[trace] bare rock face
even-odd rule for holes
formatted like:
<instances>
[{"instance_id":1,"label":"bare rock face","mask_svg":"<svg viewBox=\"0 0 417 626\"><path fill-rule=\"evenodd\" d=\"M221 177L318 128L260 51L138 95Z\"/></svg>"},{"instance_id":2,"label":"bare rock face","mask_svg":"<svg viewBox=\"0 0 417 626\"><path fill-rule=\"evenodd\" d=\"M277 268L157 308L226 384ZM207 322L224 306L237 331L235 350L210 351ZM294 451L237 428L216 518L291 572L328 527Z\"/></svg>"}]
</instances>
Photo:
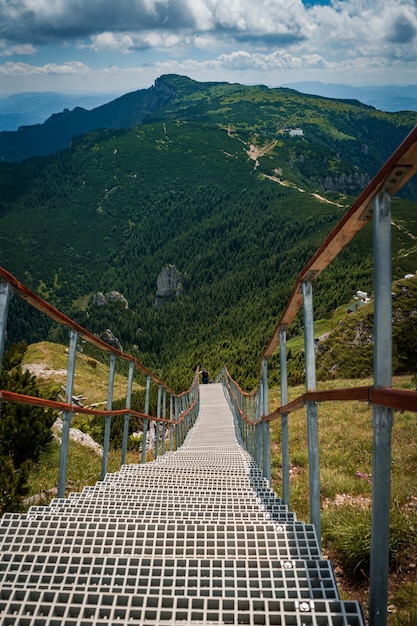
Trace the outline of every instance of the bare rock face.
<instances>
[{"instance_id":1,"label":"bare rock face","mask_svg":"<svg viewBox=\"0 0 417 626\"><path fill-rule=\"evenodd\" d=\"M113 333L110 329L106 329L105 331L100 334L100 338L107 343L112 346L121 351L123 351L123 347L120 341Z\"/></svg>"},{"instance_id":2,"label":"bare rock face","mask_svg":"<svg viewBox=\"0 0 417 626\"><path fill-rule=\"evenodd\" d=\"M111 291L103 295L102 291L92 295L92 304L96 306L104 306L109 303L118 302L122 302L125 309L129 308L127 299L120 293L116 291Z\"/></svg>"},{"instance_id":3,"label":"bare rock face","mask_svg":"<svg viewBox=\"0 0 417 626\"><path fill-rule=\"evenodd\" d=\"M174 265L169 265L162 270L158 276L157 281L157 293L155 299L155 308L157 309L166 303L170 299L178 297L181 293L183 287L181 281L182 275Z\"/></svg>"}]
</instances>

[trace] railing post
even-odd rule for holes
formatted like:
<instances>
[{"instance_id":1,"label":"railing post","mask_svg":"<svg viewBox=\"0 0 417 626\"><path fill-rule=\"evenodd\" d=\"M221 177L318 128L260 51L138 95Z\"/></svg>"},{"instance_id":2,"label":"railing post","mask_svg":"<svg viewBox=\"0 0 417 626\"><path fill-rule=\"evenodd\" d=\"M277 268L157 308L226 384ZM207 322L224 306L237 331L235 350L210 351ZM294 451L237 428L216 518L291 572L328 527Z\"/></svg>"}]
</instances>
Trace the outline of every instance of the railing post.
<instances>
[{"instance_id":1,"label":"railing post","mask_svg":"<svg viewBox=\"0 0 417 626\"><path fill-rule=\"evenodd\" d=\"M6 338L7 321L9 305L12 293L10 284L6 281L0 278L0 373L2 368L2 361L3 357Z\"/></svg>"},{"instance_id":2,"label":"railing post","mask_svg":"<svg viewBox=\"0 0 417 626\"><path fill-rule=\"evenodd\" d=\"M170 452L174 451L173 450L173 427L172 423L170 423L170 427L169 425L170 433ZM171 393L170 396L170 422L173 420L173 397Z\"/></svg>"},{"instance_id":3,"label":"railing post","mask_svg":"<svg viewBox=\"0 0 417 626\"><path fill-rule=\"evenodd\" d=\"M282 464L282 489L283 503L288 506L290 505L290 487L289 472L290 468L289 459L289 442L288 419L288 413L281 414ZM281 406L285 406L288 402L288 388L287 365L286 329L283 325L280 330L280 378L281 400Z\"/></svg>"},{"instance_id":4,"label":"railing post","mask_svg":"<svg viewBox=\"0 0 417 626\"><path fill-rule=\"evenodd\" d=\"M165 443L166 425L164 421L161 426L161 432L162 430L161 439L161 451L162 457L165 453ZM166 389L163 389L162 408L162 417L166 419L166 393L167 395Z\"/></svg>"},{"instance_id":5,"label":"railing post","mask_svg":"<svg viewBox=\"0 0 417 626\"><path fill-rule=\"evenodd\" d=\"M148 428L148 424L149 420L144 418L143 424L143 428L142 451L142 461L141 459L142 465L146 463L147 434ZM150 389L151 379L150 375L147 375L146 380L145 404L144 411L145 415L149 415L150 395Z\"/></svg>"},{"instance_id":6,"label":"railing post","mask_svg":"<svg viewBox=\"0 0 417 626\"><path fill-rule=\"evenodd\" d=\"M262 425L263 437L263 475L271 485L271 471L270 448L270 423L265 421ZM269 414L268 380L268 367L267 358L262 358L262 384L263 392L262 396L263 402L262 412L265 417Z\"/></svg>"},{"instance_id":7,"label":"railing post","mask_svg":"<svg viewBox=\"0 0 417 626\"><path fill-rule=\"evenodd\" d=\"M176 444L176 449L177 451L180 446L180 424L177 423L175 428ZM177 421L180 417L180 400L179 398L175 398L175 417Z\"/></svg>"},{"instance_id":8,"label":"railing post","mask_svg":"<svg viewBox=\"0 0 417 626\"><path fill-rule=\"evenodd\" d=\"M111 415L106 415L105 420L104 438L103 449L102 469L101 474L101 480L103 480L107 472L108 456L109 452L111 428ZM107 411L111 411L112 405L114 381L116 357L112 352L110 355L110 367L109 374L108 391L106 409Z\"/></svg>"},{"instance_id":9,"label":"railing post","mask_svg":"<svg viewBox=\"0 0 417 626\"><path fill-rule=\"evenodd\" d=\"M308 400L306 404L307 414L308 440L309 472L310 504L310 514L311 522L315 528L319 547L321 544L320 490L319 456L318 445L318 415L317 404ZM313 302L312 285L311 280L307 280L302 283L303 300L304 322L304 337L306 369L306 387L307 391L312 391L316 389L316 377L315 354Z\"/></svg>"},{"instance_id":10,"label":"railing post","mask_svg":"<svg viewBox=\"0 0 417 626\"><path fill-rule=\"evenodd\" d=\"M373 465L372 480L373 486L370 579L369 616L370 626L383 626L387 625L389 552L390 500L391 464L391 434L393 419L393 412L391 408L373 405ZM375 197L373 205L374 258L374 386L390 387L392 383L392 295L391 238L391 199L388 193L384 192Z\"/></svg>"},{"instance_id":11,"label":"railing post","mask_svg":"<svg viewBox=\"0 0 417 626\"><path fill-rule=\"evenodd\" d=\"M252 421L251 428L251 449L250 451L254 459L255 457L255 452L256 430L256 425L255 427L257 412L257 396L253 396L252 398L251 407L251 417Z\"/></svg>"},{"instance_id":12,"label":"railing post","mask_svg":"<svg viewBox=\"0 0 417 626\"><path fill-rule=\"evenodd\" d=\"M159 449L159 430L160 424L157 420L157 422L155 422L155 459L159 458L158 457ZM157 418L161 418L161 401L162 389L161 384L158 384L158 388L157 409Z\"/></svg>"},{"instance_id":13,"label":"railing post","mask_svg":"<svg viewBox=\"0 0 417 626\"><path fill-rule=\"evenodd\" d=\"M127 413L124 417L124 424L123 437L122 448L121 465L125 465L126 461L127 450L129 430L130 413ZM135 366L133 360L129 364L128 383L126 399L126 408L129 409L131 408L131 401L133 382L134 368Z\"/></svg>"},{"instance_id":14,"label":"railing post","mask_svg":"<svg viewBox=\"0 0 417 626\"><path fill-rule=\"evenodd\" d=\"M261 386L258 393L257 398L256 422L255 427L255 454L254 456L256 464L262 469L262 441L261 434L260 425L258 421L261 415L262 407L262 386Z\"/></svg>"},{"instance_id":15,"label":"railing post","mask_svg":"<svg viewBox=\"0 0 417 626\"><path fill-rule=\"evenodd\" d=\"M61 442L60 461L58 483L58 498L65 498L66 479L68 459L69 443L69 435L72 411L63 411L63 425ZM70 343L67 368L67 373L65 399L65 404L72 404L73 388L78 335L77 331L70 329Z\"/></svg>"}]
</instances>

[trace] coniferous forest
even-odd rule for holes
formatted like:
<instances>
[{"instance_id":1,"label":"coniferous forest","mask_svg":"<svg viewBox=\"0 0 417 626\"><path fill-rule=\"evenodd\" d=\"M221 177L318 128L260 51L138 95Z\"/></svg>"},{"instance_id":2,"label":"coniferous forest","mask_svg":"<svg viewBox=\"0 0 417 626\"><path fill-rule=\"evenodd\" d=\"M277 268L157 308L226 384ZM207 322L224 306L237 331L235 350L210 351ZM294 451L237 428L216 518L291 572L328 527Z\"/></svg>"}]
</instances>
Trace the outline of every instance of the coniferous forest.
<instances>
[{"instance_id":1,"label":"coniferous forest","mask_svg":"<svg viewBox=\"0 0 417 626\"><path fill-rule=\"evenodd\" d=\"M178 389L188 385L197 364L208 368L214 375L225 363L243 387L256 385L260 356L292 291L298 273L356 197L415 124L416 113L385 114L355 101L339 101L303 95L291 90L212 83L198 83L181 76L163 76L152 89L152 107L147 93L125 101L125 117L111 127L72 137L66 149L36 157L0 164L0 264L32 289L97 335L109 328L124 348ZM371 229L367 226L316 283L315 317L329 318L337 306L348 302L358 289L372 293ZM398 278L417 269L415 206L413 180L393 205L394 278ZM14 297L9 317L8 346L21 339L30 343L45 338L66 343L68 336ZM179 286L171 298L167 295L162 306L156 306L158 275L167 267L176 268ZM93 294L122 293L128 304L118 301L96 306ZM300 325L297 319L289 331L290 337L299 334ZM35 132L51 132L51 123ZM100 116L92 125L106 121ZM112 103L113 116L119 105Z\"/></svg>"}]
</instances>

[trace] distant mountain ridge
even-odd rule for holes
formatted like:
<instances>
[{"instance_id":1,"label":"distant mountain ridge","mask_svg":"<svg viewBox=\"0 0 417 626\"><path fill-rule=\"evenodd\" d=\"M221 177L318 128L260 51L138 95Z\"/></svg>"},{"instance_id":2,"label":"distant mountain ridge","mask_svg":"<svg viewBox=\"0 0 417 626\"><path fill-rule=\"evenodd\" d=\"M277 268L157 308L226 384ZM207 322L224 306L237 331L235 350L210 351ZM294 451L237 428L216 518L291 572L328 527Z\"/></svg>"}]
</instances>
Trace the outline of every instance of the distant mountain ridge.
<instances>
[{"instance_id":1,"label":"distant mountain ridge","mask_svg":"<svg viewBox=\"0 0 417 626\"><path fill-rule=\"evenodd\" d=\"M359 87L343 84L324 83L317 81L300 81L302 82L287 83L282 86L287 87L306 94L312 94L327 97L334 99L355 99L367 105L372 106L381 111L389 112L410 111L417 111L417 85L397 86L399 85Z\"/></svg>"},{"instance_id":2,"label":"distant mountain ridge","mask_svg":"<svg viewBox=\"0 0 417 626\"><path fill-rule=\"evenodd\" d=\"M155 109L163 107L173 98L174 92L156 81L154 86L127 94L91 110L75 107L72 111L66 110L60 113L55 113L42 124L20 127L18 131L11 132L5 131L0 133L0 160L8 162L17 162L35 156L40 156L53 153L66 148L73 137L98 129L112 129L117 130L142 124L147 115Z\"/></svg>"},{"instance_id":3,"label":"distant mountain ridge","mask_svg":"<svg viewBox=\"0 0 417 626\"><path fill-rule=\"evenodd\" d=\"M373 131L385 135L371 140L381 143L382 154L377 156L378 166L404 137L404 124L410 129L415 125L415 116L409 112L398 113L394 124L391 114L379 112L357 101L334 100L331 105L328 99L321 101L319 96L301 94L297 91L286 88L270 88L260 85L252 87L222 82L201 83L184 76L163 75L149 88L131 92L91 110L86 110L80 107L54 114L42 124L22 127L13 132L0 132L0 161L17 162L32 157L50 154L65 149L74 137L99 129L122 130L153 121L182 120L213 124L220 127L230 124L251 128L253 118L257 119L257 131L271 135L288 125L309 127L310 137L319 131L321 141L330 142L332 147L340 143L346 149L350 140L358 140L354 149L368 145L368 132L372 127ZM359 110L369 127L363 132L362 121L359 137L355 125ZM352 162L351 149L342 157ZM390 127L383 128L386 122Z\"/></svg>"},{"instance_id":4,"label":"distant mountain ridge","mask_svg":"<svg viewBox=\"0 0 417 626\"><path fill-rule=\"evenodd\" d=\"M25 126L37 124L41 124L53 114L66 109L72 109L76 107L80 107L86 109L92 109L102 105L116 98L119 94L114 93L100 94L67 94L52 92L25 92L0 98L0 131L16 131L21 126Z\"/></svg>"}]
</instances>

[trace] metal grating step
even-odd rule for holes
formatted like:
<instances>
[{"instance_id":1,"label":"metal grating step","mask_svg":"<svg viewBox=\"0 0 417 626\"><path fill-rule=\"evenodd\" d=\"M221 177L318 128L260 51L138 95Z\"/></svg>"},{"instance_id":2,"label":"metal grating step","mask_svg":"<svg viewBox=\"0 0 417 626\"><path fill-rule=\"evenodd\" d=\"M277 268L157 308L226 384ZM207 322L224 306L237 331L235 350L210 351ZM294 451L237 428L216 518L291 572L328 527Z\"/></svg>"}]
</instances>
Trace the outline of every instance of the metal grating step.
<instances>
[{"instance_id":1,"label":"metal grating step","mask_svg":"<svg viewBox=\"0 0 417 626\"><path fill-rule=\"evenodd\" d=\"M347 602L323 600L300 600L241 599L229 598L140 596L133 594L117 594L93 592L65 591L1 590L0 595L0 612L7 615L2 622L3 626L64 626L110 626L124 624L146 625L155 624L235 624L318 626L360 626L364 623L360 607L357 602Z\"/></svg>"},{"instance_id":2,"label":"metal grating step","mask_svg":"<svg viewBox=\"0 0 417 626\"><path fill-rule=\"evenodd\" d=\"M298 521L272 490L251 457L241 445L228 404L219 385L203 386L200 416L179 451L159 457L154 463L130 465L66 499L55 499L47 507L33 506L26 515L6 514L0 521L0 619L2 626L93 626L229 624L250 624L310 626L365 626L360 604L340 601L331 563L322 558L313 525Z\"/></svg>"}]
</instances>

